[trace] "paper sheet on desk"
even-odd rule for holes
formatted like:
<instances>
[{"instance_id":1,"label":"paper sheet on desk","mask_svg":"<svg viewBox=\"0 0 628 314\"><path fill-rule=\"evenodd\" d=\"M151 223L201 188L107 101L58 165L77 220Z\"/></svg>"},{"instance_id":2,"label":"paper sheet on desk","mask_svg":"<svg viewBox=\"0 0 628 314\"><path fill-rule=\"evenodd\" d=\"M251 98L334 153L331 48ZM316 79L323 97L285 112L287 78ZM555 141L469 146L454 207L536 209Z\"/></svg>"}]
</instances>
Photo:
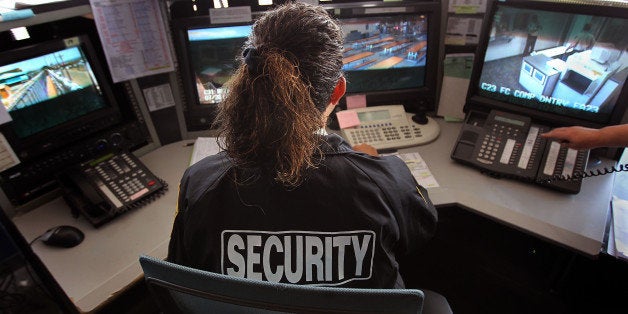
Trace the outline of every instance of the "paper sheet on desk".
<instances>
[{"instance_id":1,"label":"paper sheet on desk","mask_svg":"<svg viewBox=\"0 0 628 314\"><path fill-rule=\"evenodd\" d=\"M624 200L613 196L612 205L612 226L614 237L614 253L609 242L609 253L619 258L628 260L628 200Z\"/></svg>"},{"instance_id":2,"label":"paper sheet on desk","mask_svg":"<svg viewBox=\"0 0 628 314\"><path fill-rule=\"evenodd\" d=\"M395 155L404 161L410 170L412 174L420 185L426 188L430 188L439 187L439 185L429 169L426 163L422 158L419 153L416 152L412 153L396 153L390 155Z\"/></svg>"},{"instance_id":3,"label":"paper sheet on desk","mask_svg":"<svg viewBox=\"0 0 628 314\"><path fill-rule=\"evenodd\" d=\"M198 137L195 142L190 162L189 164L190 166L202 159L208 156L218 154L221 150L218 144L218 138L214 137Z\"/></svg>"}]
</instances>

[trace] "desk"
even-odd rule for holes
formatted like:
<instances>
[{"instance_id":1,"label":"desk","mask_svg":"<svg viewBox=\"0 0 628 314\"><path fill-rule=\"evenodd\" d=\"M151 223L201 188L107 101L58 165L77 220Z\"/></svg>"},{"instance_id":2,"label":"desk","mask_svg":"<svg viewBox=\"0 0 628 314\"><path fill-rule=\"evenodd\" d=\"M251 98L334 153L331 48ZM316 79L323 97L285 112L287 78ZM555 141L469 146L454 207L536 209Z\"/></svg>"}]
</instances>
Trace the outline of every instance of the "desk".
<instances>
[{"instance_id":1,"label":"desk","mask_svg":"<svg viewBox=\"0 0 628 314\"><path fill-rule=\"evenodd\" d=\"M85 232L85 239L80 245L69 249L49 247L38 241L31 246L68 296L75 304L80 312L91 312L123 290L142 278L143 274L138 260L141 253L162 258L166 257L170 233L174 217L179 181L189 162L193 146L185 146L190 140L167 145L149 153L140 158L151 171L169 184L169 189L165 194L146 206L130 211L97 229L93 228L88 221L81 217L77 219L72 218L68 207L62 199L58 198L21 216L15 217L14 222L27 241L31 241L51 227L59 225L73 225Z\"/></svg>"},{"instance_id":2,"label":"desk","mask_svg":"<svg viewBox=\"0 0 628 314\"><path fill-rule=\"evenodd\" d=\"M445 123L440 118L441 133L436 141L430 144L400 151L405 152L418 151L426 162L441 187L428 190L431 199L436 206L457 204L465 208L526 232L533 234L591 257L598 255L603 244L614 180L614 174L584 179L580 193L575 195L565 194L534 185L511 180L493 178L482 174L476 169L458 164L449 158L452 149L462 124ZM602 167L614 164L612 160L603 160L602 164L596 167Z\"/></svg>"},{"instance_id":3,"label":"desk","mask_svg":"<svg viewBox=\"0 0 628 314\"><path fill-rule=\"evenodd\" d=\"M142 272L138 262L138 256L142 253L165 259L173 219L179 179L187 166L192 150L192 146L184 146L185 141L164 146L140 158L155 174L168 182L170 189L166 194L147 206L129 212L96 230L83 219L74 220L62 199L56 199L19 217L14 218L14 222L26 239L30 241L51 227L65 224L77 226L85 232L86 237L82 245L69 249L58 249L45 246L39 241L33 244L33 249L63 289L80 311L87 312L92 311L142 277ZM400 152L420 152L441 187L429 189L430 196L437 207L457 204L471 211L589 256L597 256L601 248L608 214L614 175L586 179L579 194L575 195L564 194L533 185L510 180L501 180L486 176L474 169L456 163L448 158L462 124L456 123L446 123L441 119L436 119L441 128L441 134L437 140L427 145L405 149Z\"/></svg>"}]
</instances>

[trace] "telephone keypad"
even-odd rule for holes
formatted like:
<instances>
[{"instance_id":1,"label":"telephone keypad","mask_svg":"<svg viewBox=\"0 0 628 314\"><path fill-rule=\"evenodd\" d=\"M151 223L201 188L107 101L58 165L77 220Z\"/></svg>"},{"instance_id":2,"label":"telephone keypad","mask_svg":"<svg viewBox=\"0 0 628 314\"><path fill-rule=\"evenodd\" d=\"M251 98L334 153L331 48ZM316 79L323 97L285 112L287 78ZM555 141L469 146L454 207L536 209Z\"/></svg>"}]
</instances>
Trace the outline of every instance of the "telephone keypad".
<instances>
[{"instance_id":1,"label":"telephone keypad","mask_svg":"<svg viewBox=\"0 0 628 314\"><path fill-rule=\"evenodd\" d=\"M121 153L99 162L93 165L93 169L104 185L109 187L113 192L116 198L126 205L136 200L150 192L160 189L163 186L157 182L155 177L141 167L126 153Z\"/></svg>"},{"instance_id":2,"label":"telephone keypad","mask_svg":"<svg viewBox=\"0 0 628 314\"><path fill-rule=\"evenodd\" d=\"M491 161L494 161L501 145L501 138L497 136L489 134L486 134L485 136L478 154L478 158L480 158Z\"/></svg>"},{"instance_id":3,"label":"telephone keypad","mask_svg":"<svg viewBox=\"0 0 628 314\"><path fill-rule=\"evenodd\" d=\"M519 154L522 147L521 143L515 140L520 136L520 129L515 127L496 123L489 126L489 131L485 134L477 154L477 159L483 163L492 164L497 158L497 156L504 147L499 161L505 164L514 164ZM509 139L506 146L503 146L503 139Z\"/></svg>"}]
</instances>

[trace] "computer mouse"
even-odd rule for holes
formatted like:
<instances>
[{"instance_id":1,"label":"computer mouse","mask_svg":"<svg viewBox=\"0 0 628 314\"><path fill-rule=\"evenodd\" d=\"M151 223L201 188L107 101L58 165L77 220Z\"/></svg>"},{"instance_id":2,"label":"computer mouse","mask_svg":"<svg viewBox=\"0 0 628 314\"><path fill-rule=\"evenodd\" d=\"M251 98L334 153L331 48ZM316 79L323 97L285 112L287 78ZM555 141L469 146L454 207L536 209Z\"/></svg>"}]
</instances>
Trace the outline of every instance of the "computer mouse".
<instances>
[{"instance_id":1,"label":"computer mouse","mask_svg":"<svg viewBox=\"0 0 628 314\"><path fill-rule=\"evenodd\" d=\"M42 242L49 246L70 248L75 246L79 244L83 241L84 237L84 233L79 229L75 227L67 225L63 225L61 226L54 227L45 232L41 237Z\"/></svg>"}]
</instances>

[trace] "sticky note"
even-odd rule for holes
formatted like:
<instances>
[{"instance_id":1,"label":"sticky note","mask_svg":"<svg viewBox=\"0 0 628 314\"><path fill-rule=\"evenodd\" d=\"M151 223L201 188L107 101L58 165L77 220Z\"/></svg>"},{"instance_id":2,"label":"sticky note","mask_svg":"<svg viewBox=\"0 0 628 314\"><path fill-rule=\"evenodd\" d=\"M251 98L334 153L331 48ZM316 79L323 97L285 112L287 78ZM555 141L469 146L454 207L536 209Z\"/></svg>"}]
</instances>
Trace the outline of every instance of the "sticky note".
<instances>
[{"instance_id":1,"label":"sticky note","mask_svg":"<svg viewBox=\"0 0 628 314\"><path fill-rule=\"evenodd\" d=\"M346 97L347 109L362 108L366 107L366 95L364 94L358 94L360 95L356 95L348 96Z\"/></svg>"},{"instance_id":2,"label":"sticky note","mask_svg":"<svg viewBox=\"0 0 628 314\"><path fill-rule=\"evenodd\" d=\"M360 125L360 123L357 112L353 110L343 110L345 111L340 111L336 113L337 118L339 125L341 129L347 128Z\"/></svg>"}]
</instances>

